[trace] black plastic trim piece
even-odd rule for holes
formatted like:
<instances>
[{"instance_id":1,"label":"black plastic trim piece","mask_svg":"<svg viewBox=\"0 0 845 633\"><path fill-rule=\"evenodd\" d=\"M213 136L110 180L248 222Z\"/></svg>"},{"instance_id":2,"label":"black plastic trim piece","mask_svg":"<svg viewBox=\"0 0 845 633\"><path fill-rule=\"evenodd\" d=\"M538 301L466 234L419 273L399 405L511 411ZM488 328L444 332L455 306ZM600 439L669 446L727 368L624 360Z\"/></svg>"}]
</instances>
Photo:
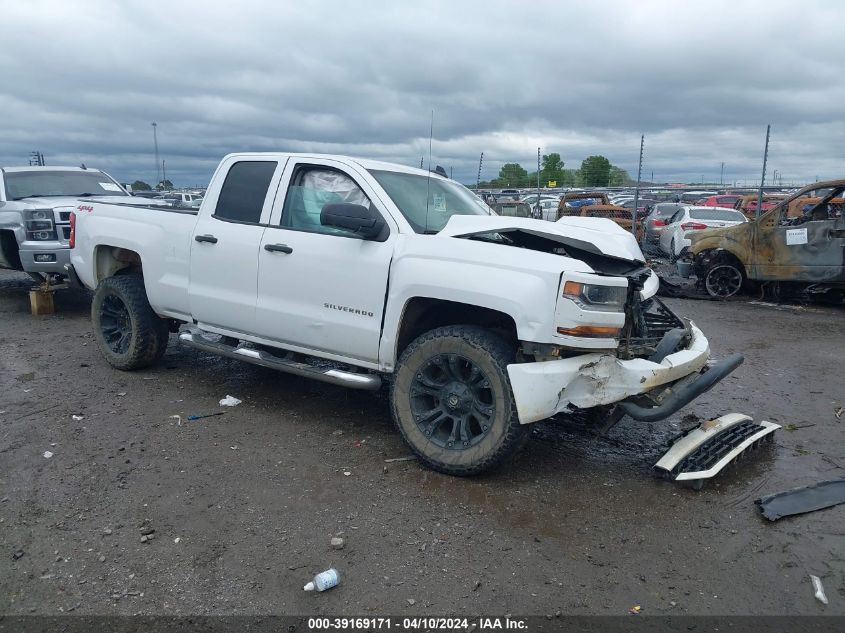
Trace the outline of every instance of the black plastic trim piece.
<instances>
[{"instance_id":1,"label":"black plastic trim piece","mask_svg":"<svg viewBox=\"0 0 845 633\"><path fill-rule=\"evenodd\" d=\"M700 375L693 381L685 384L676 391L672 391L658 407L644 407L629 401L620 402L618 406L628 415L637 420L650 422L663 419L674 413L696 398L710 389L739 366L744 360L744 356L740 354L734 354L724 359Z\"/></svg>"},{"instance_id":2,"label":"black plastic trim piece","mask_svg":"<svg viewBox=\"0 0 845 633\"><path fill-rule=\"evenodd\" d=\"M78 289L83 289L84 286L78 276L73 265L68 263L64 265L64 268L67 273L67 282L69 286Z\"/></svg>"},{"instance_id":3,"label":"black plastic trim piece","mask_svg":"<svg viewBox=\"0 0 845 633\"><path fill-rule=\"evenodd\" d=\"M210 217L217 220L233 224L262 227L266 228L271 225L265 223L244 221L236 220L212 214Z\"/></svg>"}]
</instances>

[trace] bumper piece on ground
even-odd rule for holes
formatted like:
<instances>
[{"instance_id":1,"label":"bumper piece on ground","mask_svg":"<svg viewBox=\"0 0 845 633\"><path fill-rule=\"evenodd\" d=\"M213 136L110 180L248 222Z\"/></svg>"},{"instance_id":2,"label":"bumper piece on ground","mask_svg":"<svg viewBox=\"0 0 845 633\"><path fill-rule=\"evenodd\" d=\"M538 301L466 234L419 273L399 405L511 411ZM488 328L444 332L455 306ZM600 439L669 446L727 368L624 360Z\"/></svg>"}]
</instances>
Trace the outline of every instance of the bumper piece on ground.
<instances>
[{"instance_id":1,"label":"bumper piece on ground","mask_svg":"<svg viewBox=\"0 0 845 633\"><path fill-rule=\"evenodd\" d=\"M801 514L834 506L845 502L845 480L833 480L774 494L755 500L764 517L772 521L787 516Z\"/></svg>"},{"instance_id":2,"label":"bumper piece on ground","mask_svg":"<svg viewBox=\"0 0 845 633\"><path fill-rule=\"evenodd\" d=\"M747 450L755 448L762 439L773 440L773 434L781 425L765 421L756 424L749 416L738 413L731 413L705 422L679 439L672 447L654 466L655 474L671 480L691 482L696 489L700 489L705 479L711 478L717 474L729 463L741 455Z\"/></svg>"}]
</instances>

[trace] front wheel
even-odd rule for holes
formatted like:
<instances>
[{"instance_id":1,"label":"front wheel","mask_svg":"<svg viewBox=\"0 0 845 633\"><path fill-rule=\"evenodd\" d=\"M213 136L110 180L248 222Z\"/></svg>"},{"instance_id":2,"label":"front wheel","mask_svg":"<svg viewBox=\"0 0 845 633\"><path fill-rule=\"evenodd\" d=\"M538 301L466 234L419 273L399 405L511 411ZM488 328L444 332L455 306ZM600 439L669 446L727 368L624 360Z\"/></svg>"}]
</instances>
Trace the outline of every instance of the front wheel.
<instances>
[{"instance_id":1,"label":"front wheel","mask_svg":"<svg viewBox=\"0 0 845 633\"><path fill-rule=\"evenodd\" d=\"M743 284L743 273L735 266L731 264L723 263L711 267L707 272L705 276L705 287L709 295L714 298L725 299L739 292Z\"/></svg>"},{"instance_id":2,"label":"front wheel","mask_svg":"<svg viewBox=\"0 0 845 633\"><path fill-rule=\"evenodd\" d=\"M514 358L514 348L493 332L478 326L461 325L440 327L421 335L404 350L397 365L391 391L391 407L394 420L401 434L412 450L425 465L444 474L465 476L474 475L495 467L517 451L527 438L527 428L519 423L506 367Z\"/></svg>"},{"instance_id":3,"label":"front wheel","mask_svg":"<svg viewBox=\"0 0 845 633\"><path fill-rule=\"evenodd\" d=\"M131 370L146 367L157 361L165 352L169 336L167 322L157 316L148 302L142 276L133 274L128 274L106 278L99 283L92 301L92 319L95 339L102 354L113 367L123 370Z\"/></svg>"}]
</instances>

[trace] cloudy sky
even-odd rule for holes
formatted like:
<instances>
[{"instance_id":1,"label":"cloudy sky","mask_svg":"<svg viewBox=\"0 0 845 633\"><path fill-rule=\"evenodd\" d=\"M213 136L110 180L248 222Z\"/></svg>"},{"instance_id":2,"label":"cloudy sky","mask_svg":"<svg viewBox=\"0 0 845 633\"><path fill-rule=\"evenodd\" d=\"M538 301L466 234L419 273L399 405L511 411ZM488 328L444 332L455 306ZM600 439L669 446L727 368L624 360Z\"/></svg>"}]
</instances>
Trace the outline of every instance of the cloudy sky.
<instances>
[{"instance_id":1,"label":"cloudy sky","mask_svg":"<svg viewBox=\"0 0 845 633\"><path fill-rule=\"evenodd\" d=\"M428 152L430 116L434 109L433 163L453 169L456 180L475 182L479 153L484 151L483 179L495 176L505 161L535 166L537 147L560 153L569 168L590 154L602 154L635 176L640 134L645 134L644 177L664 181L717 180L724 161L726 182L759 180L766 124L773 124L768 173L778 170L785 182L845 176L845 3L834 1L583 1L339 1L241 0L234 2L135 0L0 0L2 23L0 51L0 165L25 164L31 151L42 150L49 164L80 164L104 168L120 181L155 180L151 121L157 121L159 146L168 176L177 186L206 183L222 154L245 150L344 153L415 165Z\"/></svg>"}]
</instances>

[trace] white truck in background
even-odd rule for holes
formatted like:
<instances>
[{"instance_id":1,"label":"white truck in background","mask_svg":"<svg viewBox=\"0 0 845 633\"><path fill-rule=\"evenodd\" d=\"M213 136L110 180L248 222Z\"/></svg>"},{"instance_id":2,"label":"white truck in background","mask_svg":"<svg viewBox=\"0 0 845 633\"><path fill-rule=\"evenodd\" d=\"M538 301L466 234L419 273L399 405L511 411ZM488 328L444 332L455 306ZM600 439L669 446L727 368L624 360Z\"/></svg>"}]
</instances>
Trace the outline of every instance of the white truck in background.
<instances>
[{"instance_id":1,"label":"white truck in background","mask_svg":"<svg viewBox=\"0 0 845 633\"><path fill-rule=\"evenodd\" d=\"M68 241L70 228L70 214L80 203L79 198L115 202L133 200L118 182L102 171L82 167L23 166L0 168L0 267L27 272L37 279L43 280L67 275L65 266L69 261Z\"/></svg>"},{"instance_id":2,"label":"white truck in background","mask_svg":"<svg viewBox=\"0 0 845 633\"><path fill-rule=\"evenodd\" d=\"M91 312L96 341L109 364L125 371L150 365L163 355L171 332L179 331L180 343L243 361L354 388L375 390L388 381L392 414L403 437L423 463L446 474L471 475L497 465L521 446L528 424L564 412L592 412L597 424L628 415L641 420L663 420L702 393L743 362L740 354L709 366L709 341L694 324L678 317L655 297L658 284L633 237L608 219L564 217L559 222L496 216L468 190L450 179L414 168L342 156L254 153L226 155L216 170L199 210L118 206L94 200L78 201L72 220L70 278L95 291Z\"/></svg>"}]
</instances>

